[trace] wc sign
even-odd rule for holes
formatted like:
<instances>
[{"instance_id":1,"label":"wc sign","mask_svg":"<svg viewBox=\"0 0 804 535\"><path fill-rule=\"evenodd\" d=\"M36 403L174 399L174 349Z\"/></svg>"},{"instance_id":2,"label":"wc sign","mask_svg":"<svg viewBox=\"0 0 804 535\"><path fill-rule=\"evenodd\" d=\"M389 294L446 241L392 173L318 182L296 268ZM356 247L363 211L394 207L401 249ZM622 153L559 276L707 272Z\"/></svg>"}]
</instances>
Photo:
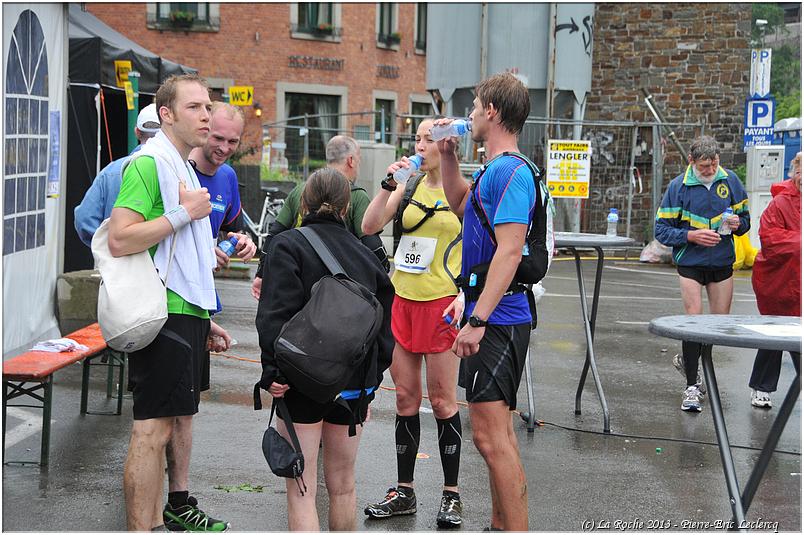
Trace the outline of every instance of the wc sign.
<instances>
[{"instance_id":1,"label":"wc sign","mask_svg":"<svg viewBox=\"0 0 804 535\"><path fill-rule=\"evenodd\" d=\"M764 99L746 99L744 131L744 151L747 151L750 146L773 145L775 110L775 100L772 98Z\"/></svg>"}]
</instances>

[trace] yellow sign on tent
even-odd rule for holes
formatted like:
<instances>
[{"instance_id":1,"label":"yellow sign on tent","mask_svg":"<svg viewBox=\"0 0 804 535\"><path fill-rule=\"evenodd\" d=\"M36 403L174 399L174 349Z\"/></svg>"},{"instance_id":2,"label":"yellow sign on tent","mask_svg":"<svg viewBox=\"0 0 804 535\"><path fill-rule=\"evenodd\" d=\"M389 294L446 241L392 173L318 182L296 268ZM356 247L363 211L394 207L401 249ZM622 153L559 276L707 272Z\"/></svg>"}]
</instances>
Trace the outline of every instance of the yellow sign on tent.
<instances>
[{"instance_id":1,"label":"yellow sign on tent","mask_svg":"<svg viewBox=\"0 0 804 535\"><path fill-rule=\"evenodd\" d=\"M115 69L116 85L122 88L124 87L124 83L128 81L128 74L132 69L132 62L129 60L115 60L114 63Z\"/></svg>"},{"instance_id":2,"label":"yellow sign on tent","mask_svg":"<svg viewBox=\"0 0 804 535\"><path fill-rule=\"evenodd\" d=\"M133 87L130 81L124 81L124 85L126 100L127 110L135 110L134 99L134 94Z\"/></svg>"}]
</instances>

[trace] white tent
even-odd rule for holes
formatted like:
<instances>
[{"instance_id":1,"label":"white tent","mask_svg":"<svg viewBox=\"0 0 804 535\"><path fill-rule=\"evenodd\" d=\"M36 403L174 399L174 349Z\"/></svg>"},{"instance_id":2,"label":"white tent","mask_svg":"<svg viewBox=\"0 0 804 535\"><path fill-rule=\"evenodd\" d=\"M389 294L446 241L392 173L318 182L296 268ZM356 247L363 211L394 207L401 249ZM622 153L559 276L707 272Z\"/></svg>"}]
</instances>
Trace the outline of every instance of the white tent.
<instances>
[{"instance_id":1,"label":"white tent","mask_svg":"<svg viewBox=\"0 0 804 535\"><path fill-rule=\"evenodd\" d=\"M3 4L3 93L4 97L3 148L4 152L3 201L3 356L9 356L28 349L36 340L59 337L56 315L56 283L63 262L65 145L66 121L66 82L68 50L68 27L67 4L28 4Z\"/></svg>"}]
</instances>

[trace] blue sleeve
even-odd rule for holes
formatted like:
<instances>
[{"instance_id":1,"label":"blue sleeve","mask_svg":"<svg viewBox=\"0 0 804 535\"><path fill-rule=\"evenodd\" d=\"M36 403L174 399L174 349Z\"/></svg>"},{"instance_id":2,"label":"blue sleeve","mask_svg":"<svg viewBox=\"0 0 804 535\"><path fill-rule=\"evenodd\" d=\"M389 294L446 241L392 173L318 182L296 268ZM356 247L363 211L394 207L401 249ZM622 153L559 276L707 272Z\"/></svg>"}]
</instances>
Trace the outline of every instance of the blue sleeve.
<instances>
[{"instance_id":1,"label":"blue sleeve","mask_svg":"<svg viewBox=\"0 0 804 535\"><path fill-rule=\"evenodd\" d=\"M670 247L683 245L687 243L687 228L680 228L681 216L682 210L680 197L678 196L679 182L672 181L666 191L656 215L654 236L659 242Z\"/></svg>"},{"instance_id":2,"label":"blue sleeve","mask_svg":"<svg viewBox=\"0 0 804 535\"><path fill-rule=\"evenodd\" d=\"M495 183L496 187L500 188L499 199L494 215L494 225L513 223L529 224L533 207L535 203L535 186L533 176L526 164L522 164L509 170L505 170L505 179Z\"/></svg>"},{"instance_id":3,"label":"blue sleeve","mask_svg":"<svg viewBox=\"0 0 804 535\"><path fill-rule=\"evenodd\" d=\"M74 210L74 225L77 233L82 242L86 245L90 247L92 238L103 220L103 210L104 204L102 200L103 194L103 187L100 180L95 180L87 191L82 201Z\"/></svg>"},{"instance_id":4,"label":"blue sleeve","mask_svg":"<svg viewBox=\"0 0 804 535\"><path fill-rule=\"evenodd\" d=\"M79 237L85 245L91 246L92 237L104 219L109 217L120 189L122 162L118 160L111 163L104 168L95 179L81 202L74 210L74 226Z\"/></svg>"},{"instance_id":5,"label":"blue sleeve","mask_svg":"<svg viewBox=\"0 0 804 535\"><path fill-rule=\"evenodd\" d=\"M232 168L229 181L230 185L231 196L229 209L224 219L224 226L231 226L236 223L240 215L241 209L241 202L237 177L235 172Z\"/></svg>"}]
</instances>

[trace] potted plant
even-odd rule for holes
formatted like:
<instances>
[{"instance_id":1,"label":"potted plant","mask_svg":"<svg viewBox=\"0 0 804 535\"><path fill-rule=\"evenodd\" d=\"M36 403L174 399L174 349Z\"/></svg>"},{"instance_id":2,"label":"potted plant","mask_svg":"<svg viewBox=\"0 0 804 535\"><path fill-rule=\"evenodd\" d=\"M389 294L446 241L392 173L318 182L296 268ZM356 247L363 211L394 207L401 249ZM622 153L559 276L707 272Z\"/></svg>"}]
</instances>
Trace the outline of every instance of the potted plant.
<instances>
[{"instance_id":1,"label":"potted plant","mask_svg":"<svg viewBox=\"0 0 804 535\"><path fill-rule=\"evenodd\" d=\"M333 32L333 26L329 23L324 22L319 24L313 28L314 33L322 35L331 35Z\"/></svg>"},{"instance_id":2,"label":"potted plant","mask_svg":"<svg viewBox=\"0 0 804 535\"><path fill-rule=\"evenodd\" d=\"M187 11L178 10L170 11L169 18L171 23L174 27L183 28L187 28L191 27L195 18L195 14L191 12Z\"/></svg>"},{"instance_id":3,"label":"potted plant","mask_svg":"<svg viewBox=\"0 0 804 535\"><path fill-rule=\"evenodd\" d=\"M386 43L389 45L399 44L401 40L401 34L398 32L393 32L389 34L388 34L386 38Z\"/></svg>"}]
</instances>

